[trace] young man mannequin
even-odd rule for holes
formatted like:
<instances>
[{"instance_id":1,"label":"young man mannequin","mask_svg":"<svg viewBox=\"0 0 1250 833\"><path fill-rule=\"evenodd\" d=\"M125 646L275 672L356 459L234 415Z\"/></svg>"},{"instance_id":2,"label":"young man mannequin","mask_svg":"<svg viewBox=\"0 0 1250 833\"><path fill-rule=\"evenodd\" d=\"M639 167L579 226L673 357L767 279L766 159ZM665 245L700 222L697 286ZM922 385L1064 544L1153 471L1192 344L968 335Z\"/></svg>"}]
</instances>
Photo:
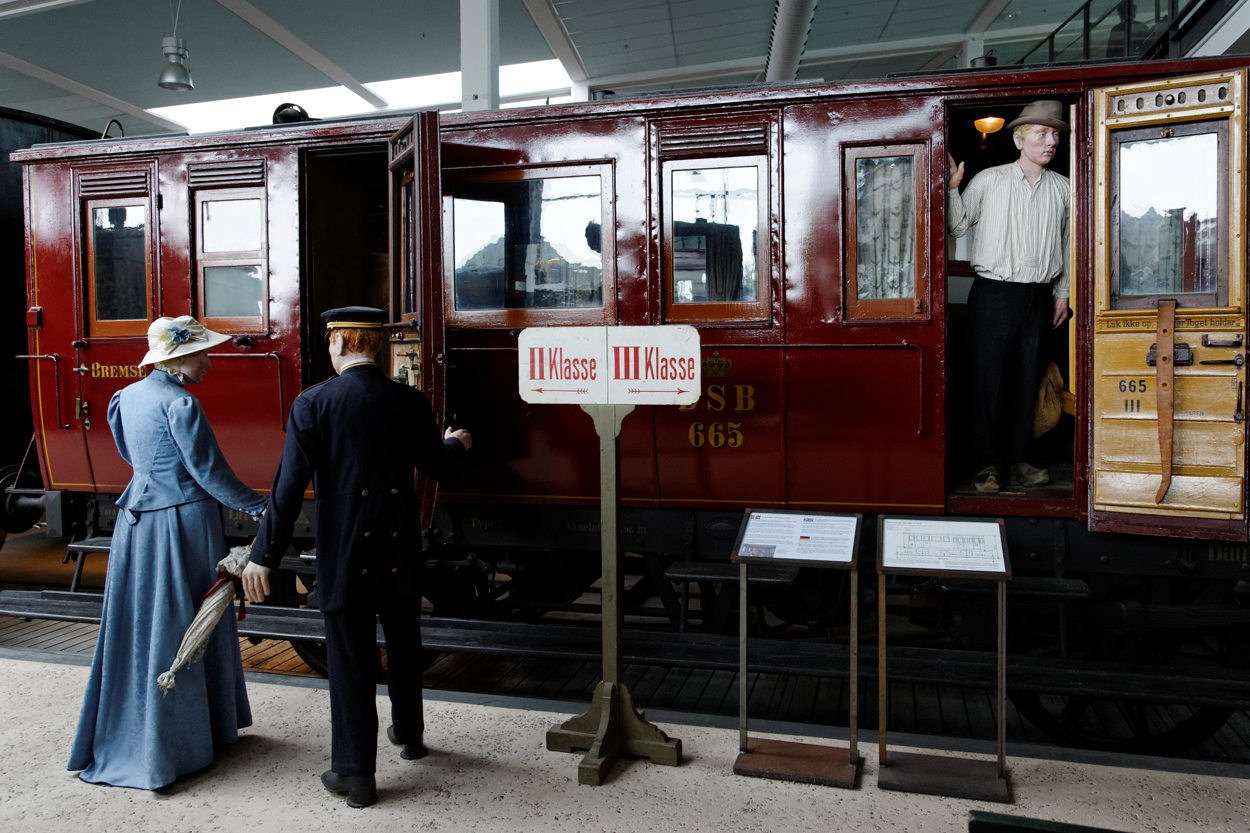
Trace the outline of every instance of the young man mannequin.
<instances>
[{"instance_id":1,"label":"young man mannequin","mask_svg":"<svg viewBox=\"0 0 1250 833\"><path fill-rule=\"evenodd\" d=\"M971 261L977 275L968 299L973 376L970 431L976 471L975 486L979 492L999 492L1006 473L1012 486L1028 488L1049 483L1049 473L1025 462L1039 382L1045 364L1044 337L1048 329L1059 327L1069 314L1067 262L1068 256L1069 179L1048 169L1068 124L1062 120L1062 102L1050 100L1033 102L1007 127L1014 128L1013 140L1021 155L1017 161L980 172L960 195L964 166L949 158L948 232L957 238L972 230Z\"/></svg>"},{"instance_id":2,"label":"young man mannequin","mask_svg":"<svg viewBox=\"0 0 1250 833\"><path fill-rule=\"evenodd\" d=\"M472 443L469 433L449 429L440 437L428 400L419 390L389 380L373 361L382 344L383 310L351 306L324 313L331 361L338 376L302 393L292 405L282 460L274 481L270 501L242 579L248 600L261 602L269 592L268 574L287 550L310 478L317 498L317 589L325 624L331 698L332 767L321 778L329 791L346 795L349 806L362 807L375 803L377 716L375 703L376 623L380 619L386 636L388 689L393 711L388 736L406 760L423 757L420 619L420 510L414 488L414 469L437 480L449 476Z\"/></svg>"}]
</instances>

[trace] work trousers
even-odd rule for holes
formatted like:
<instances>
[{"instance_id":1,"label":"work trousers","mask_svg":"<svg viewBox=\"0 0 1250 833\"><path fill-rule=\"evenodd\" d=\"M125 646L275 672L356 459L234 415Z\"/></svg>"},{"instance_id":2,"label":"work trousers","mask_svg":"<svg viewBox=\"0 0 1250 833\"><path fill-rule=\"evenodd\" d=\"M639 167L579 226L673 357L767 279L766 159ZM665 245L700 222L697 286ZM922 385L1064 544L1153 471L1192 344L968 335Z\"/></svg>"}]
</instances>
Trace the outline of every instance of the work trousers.
<instances>
[{"instance_id":1,"label":"work trousers","mask_svg":"<svg viewBox=\"0 0 1250 833\"><path fill-rule=\"evenodd\" d=\"M420 598L367 600L353 604L348 610L324 613L331 702L332 742L331 769L343 776L374 775L376 768L378 721L375 697L379 662L376 644L376 624L380 620L385 634L387 657L386 678L396 739L405 743L420 743L424 731L422 685L422 656L420 626Z\"/></svg>"},{"instance_id":2,"label":"work trousers","mask_svg":"<svg viewBox=\"0 0 1250 833\"><path fill-rule=\"evenodd\" d=\"M1026 460L1038 388L1046 360L1044 338L1053 321L1054 304L1051 285L1047 283L1012 283L977 276L967 299L972 354L971 419L972 451L977 468L993 464L1005 475L1012 465Z\"/></svg>"}]
</instances>

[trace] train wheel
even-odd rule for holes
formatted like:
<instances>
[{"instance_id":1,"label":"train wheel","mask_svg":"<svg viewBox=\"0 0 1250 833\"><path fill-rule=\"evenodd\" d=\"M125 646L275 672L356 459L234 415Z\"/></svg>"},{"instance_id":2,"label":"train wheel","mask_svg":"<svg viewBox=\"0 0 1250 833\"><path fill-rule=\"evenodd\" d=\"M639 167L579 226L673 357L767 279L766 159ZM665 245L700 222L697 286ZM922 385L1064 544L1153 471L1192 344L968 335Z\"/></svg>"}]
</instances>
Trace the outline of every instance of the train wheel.
<instances>
[{"instance_id":1,"label":"train wheel","mask_svg":"<svg viewBox=\"0 0 1250 833\"><path fill-rule=\"evenodd\" d=\"M17 496L4 494L6 489L17 486L24 488L38 488L41 483L28 472L22 475L19 465L14 464L0 468L0 529L7 533L16 534L27 531L38 521L42 514L42 509L24 509L17 504Z\"/></svg>"},{"instance_id":2,"label":"train wheel","mask_svg":"<svg viewBox=\"0 0 1250 833\"><path fill-rule=\"evenodd\" d=\"M1203 742L1224 726L1234 710L1224 708L1132 703L1127 701L1019 692L1010 692L1012 702L1023 717L1054 740L1067 746L1137 754L1174 755L1184 752ZM1247 666L1246 633L1241 629L1231 629L1228 633L1200 635L1183 641L1178 636L1170 635L1151 640L1156 659L1163 659L1173 672L1182 672L1185 665L1194 665L1242 668ZM1125 651L1130 656L1136 653L1129 645Z\"/></svg>"}]
</instances>

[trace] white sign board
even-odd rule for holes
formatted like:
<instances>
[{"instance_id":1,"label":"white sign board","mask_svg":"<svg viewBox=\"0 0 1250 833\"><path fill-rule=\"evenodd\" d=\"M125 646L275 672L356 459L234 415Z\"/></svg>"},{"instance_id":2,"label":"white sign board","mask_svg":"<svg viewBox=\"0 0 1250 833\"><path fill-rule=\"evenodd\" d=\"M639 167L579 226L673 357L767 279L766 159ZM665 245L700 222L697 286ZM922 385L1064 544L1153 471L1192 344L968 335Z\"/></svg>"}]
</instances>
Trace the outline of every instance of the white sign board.
<instances>
[{"instance_id":1,"label":"white sign board","mask_svg":"<svg viewBox=\"0 0 1250 833\"><path fill-rule=\"evenodd\" d=\"M883 520L882 567L924 570L961 571L983 573L1006 573L1006 568L1000 526L994 522L888 518Z\"/></svg>"},{"instance_id":2,"label":"white sign board","mask_svg":"<svg viewBox=\"0 0 1250 833\"><path fill-rule=\"evenodd\" d=\"M648 327L550 327L528 328L520 332L518 361L519 391L524 402L536 403L671 405L695 404L701 392L701 361L698 331L686 325Z\"/></svg>"},{"instance_id":3,"label":"white sign board","mask_svg":"<svg viewBox=\"0 0 1250 833\"><path fill-rule=\"evenodd\" d=\"M735 552L737 560L824 562L850 564L854 559L859 519L856 515L837 515L791 512L751 512L748 517Z\"/></svg>"}]
</instances>

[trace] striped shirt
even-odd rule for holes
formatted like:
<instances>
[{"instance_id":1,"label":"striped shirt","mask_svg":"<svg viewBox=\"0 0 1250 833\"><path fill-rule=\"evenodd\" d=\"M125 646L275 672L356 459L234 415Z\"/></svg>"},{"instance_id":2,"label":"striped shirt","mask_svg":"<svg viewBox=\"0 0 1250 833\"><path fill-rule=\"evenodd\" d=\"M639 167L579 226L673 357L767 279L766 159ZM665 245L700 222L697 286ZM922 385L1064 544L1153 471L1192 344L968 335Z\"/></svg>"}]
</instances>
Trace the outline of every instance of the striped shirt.
<instances>
[{"instance_id":1,"label":"striped shirt","mask_svg":"<svg viewBox=\"0 0 1250 833\"><path fill-rule=\"evenodd\" d=\"M1015 283L1044 283L1054 281L1053 294L1056 298L1068 298L1069 205L1070 193L1068 178L1045 168L1035 185L1030 186L1019 163L1014 162L984 170L974 177L961 196L957 189L950 189L946 215L948 233L958 238L972 229L971 262L976 273L982 277Z\"/></svg>"}]
</instances>

